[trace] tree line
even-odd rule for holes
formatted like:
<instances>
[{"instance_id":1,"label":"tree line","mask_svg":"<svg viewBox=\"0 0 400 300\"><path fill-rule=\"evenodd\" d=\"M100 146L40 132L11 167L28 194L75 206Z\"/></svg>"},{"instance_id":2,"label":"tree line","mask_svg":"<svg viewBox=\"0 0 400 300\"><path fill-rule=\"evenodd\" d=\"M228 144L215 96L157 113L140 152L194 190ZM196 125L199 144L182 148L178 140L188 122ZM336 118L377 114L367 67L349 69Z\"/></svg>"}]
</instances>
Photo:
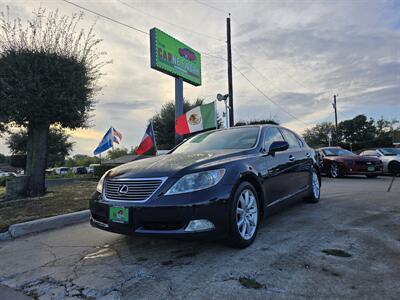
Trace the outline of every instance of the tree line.
<instances>
[{"instance_id":1,"label":"tree line","mask_svg":"<svg viewBox=\"0 0 400 300\"><path fill-rule=\"evenodd\" d=\"M324 147L329 145L329 136L331 136L331 144L356 151L369 148L392 146L394 133L399 129L399 121L395 119L389 120L385 119L382 117L376 120L371 117L367 118L364 114L361 114L351 119L345 120L338 123L337 132L333 123L329 122L325 122L318 124L313 127L308 129L304 132L303 137L310 146L315 148Z\"/></svg>"}]
</instances>

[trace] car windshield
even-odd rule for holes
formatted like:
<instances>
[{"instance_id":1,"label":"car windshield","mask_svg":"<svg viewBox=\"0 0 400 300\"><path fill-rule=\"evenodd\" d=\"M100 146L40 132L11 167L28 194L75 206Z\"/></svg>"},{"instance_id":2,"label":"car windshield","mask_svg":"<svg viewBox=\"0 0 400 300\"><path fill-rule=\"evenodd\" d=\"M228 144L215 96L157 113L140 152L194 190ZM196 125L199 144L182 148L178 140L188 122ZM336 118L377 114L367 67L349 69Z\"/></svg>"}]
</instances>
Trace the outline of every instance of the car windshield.
<instances>
[{"instance_id":1,"label":"car windshield","mask_svg":"<svg viewBox=\"0 0 400 300\"><path fill-rule=\"evenodd\" d=\"M246 127L244 128L233 128L228 130L224 130L208 132L202 133L195 136L184 143L174 150L173 153L189 153L207 151L222 150L235 149L240 150L252 148L256 145L260 129L259 127Z\"/></svg>"},{"instance_id":2,"label":"car windshield","mask_svg":"<svg viewBox=\"0 0 400 300\"><path fill-rule=\"evenodd\" d=\"M383 155L388 156L400 155L400 149L394 148L381 148L379 149L378 149Z\"/></svg>"},{"instance_id":3,"label":"car windshield","mask_svg":"<svg viewBox=\"0 0 400 300\"><path fill-rule=\"evenodd\" d=\"M328 149L324 149L322 150L325 156L342 156L349 155L353 155L355 154L347 150L339 148L330 148Z\"/></svg>"}]
</instances>

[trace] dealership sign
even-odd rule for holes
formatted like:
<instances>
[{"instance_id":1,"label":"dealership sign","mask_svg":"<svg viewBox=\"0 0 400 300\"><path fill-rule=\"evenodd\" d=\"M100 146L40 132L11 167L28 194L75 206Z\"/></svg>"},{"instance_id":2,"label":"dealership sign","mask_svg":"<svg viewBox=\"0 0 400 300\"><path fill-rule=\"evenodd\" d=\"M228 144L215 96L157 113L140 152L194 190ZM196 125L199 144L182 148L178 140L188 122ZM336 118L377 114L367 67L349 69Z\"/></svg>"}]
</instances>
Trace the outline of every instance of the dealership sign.
<instances>
[{"instance_id":1,"label":"dealership sign","mask_svg":"<svg viewBox=\"0 0 400 300\"><path fill-rule=\"evenodd\" d=\"M180 77L185 81L196 86L201 85L201 60L200 53L194 50L188 46L156 28L150 30L151 67L166 74L176 77Z\"/></svg>"}]
</instances>

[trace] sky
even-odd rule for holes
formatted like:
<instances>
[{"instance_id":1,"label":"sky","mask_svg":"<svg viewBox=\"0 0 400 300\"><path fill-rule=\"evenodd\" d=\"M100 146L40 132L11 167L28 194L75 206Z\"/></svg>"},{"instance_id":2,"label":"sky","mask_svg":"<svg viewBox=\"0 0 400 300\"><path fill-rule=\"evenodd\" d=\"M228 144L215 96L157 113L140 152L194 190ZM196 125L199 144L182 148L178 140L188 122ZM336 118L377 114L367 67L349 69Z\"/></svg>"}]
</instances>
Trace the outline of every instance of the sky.
<instances>
[{"instance_id":1,"label":"sky","mask_svg":"<svg viewBox=\"0 0 400 300\"><path fill-rule=\"evenodd\" d=\"M208 102L214 101L217 93L227 94L228 85L226 56L226 16L231 12L232 26L232 48L235 121L273 118L282 125L300 133L318 123L335 120L332 105L333 94L337 94L338 122L362 114L375 118L400 118L400 1L243 1L149 0L145 1L129 0L68 0L81 6L146 32L155 26L202 53L202 85L197 87L184 83L184 97L190 100L203 97ZM79 153L91 155L105 132L112 125L123 134L121 147L129 148L139 144L147 125L148 119L158 112L163 104L174 99L174 78L150 68L150 39L148 35L85 12L84 19L80 24L81 28L88 30L96 21L95 34L103 40L99 47L108 54L104 58L114 61L103 68L104 76L98 81L103 90L95 97L96 103L89 128L70 132L71 138L75 143L72 155ZM26 20L32 16L32 11L40 6L49 10L57 9L64 14L79 13L80 9L61 0L1 0L0 12L9 6L11 15ZM0 153L9 154L4 137L0 141ZM224 109L224 105L218 102L217 107L220 114Z\"/></svg>"}]
</instances>

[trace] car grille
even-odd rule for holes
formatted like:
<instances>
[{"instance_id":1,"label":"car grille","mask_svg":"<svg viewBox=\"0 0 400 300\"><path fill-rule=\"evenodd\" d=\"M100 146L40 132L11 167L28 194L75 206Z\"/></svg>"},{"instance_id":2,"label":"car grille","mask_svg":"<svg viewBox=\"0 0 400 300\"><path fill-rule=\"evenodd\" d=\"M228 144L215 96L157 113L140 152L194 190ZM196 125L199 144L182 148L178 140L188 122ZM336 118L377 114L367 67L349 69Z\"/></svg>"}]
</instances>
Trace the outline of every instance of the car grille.
<instances>
[{"instance_id":1,"label":"car grille","mask_svg":"<svg viewBox=\"0 0 400 300\"><path fill-rule=\"evenodd\" d=\"M104 192L107 200L117 200L140 201L144 201L148 199L152 194L156 192L163 182L163 179L128 179L124 180L118 179L106 179L105 182ZM123 192L121 194L121 188Z\"/></svg>"}]
</instances>

